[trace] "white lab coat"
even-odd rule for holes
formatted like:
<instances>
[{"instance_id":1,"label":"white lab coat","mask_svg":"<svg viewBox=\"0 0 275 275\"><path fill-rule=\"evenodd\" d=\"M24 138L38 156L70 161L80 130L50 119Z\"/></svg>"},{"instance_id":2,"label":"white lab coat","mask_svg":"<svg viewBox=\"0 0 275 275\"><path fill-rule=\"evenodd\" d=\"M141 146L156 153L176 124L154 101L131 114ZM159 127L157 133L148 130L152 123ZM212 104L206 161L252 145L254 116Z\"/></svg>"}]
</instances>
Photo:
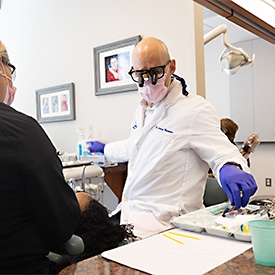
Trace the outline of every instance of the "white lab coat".
<instances>
[{"instance_id":1,"label":"white lab coat","mask_svg":"<svg viewBox=\"0 0 275 275\"><path fill-rule=\"evenodd\" d=\"M219 170L226 162L231 161L241 164L243 170L249 172L246 161L236 148L220 130L220 121L213 107L203 97L192 94L186 96L182 95L182 88L180 82L173 80L169 87L169 92L165 99L152 109L152 114L146 120L143 126L145 109L141 104L137 109L131 127L131 134L129 138L124 140L106 144L104 151L107 160L118 162L128 161L128 175L123 192L121 207L121 223L132 223L134 227L134 233L141 238L157 233L172 227L171 218L176 216L203 208L203 197L206 179L209 166L218 180L219 178Z\"/></svg>"}]
</instances>

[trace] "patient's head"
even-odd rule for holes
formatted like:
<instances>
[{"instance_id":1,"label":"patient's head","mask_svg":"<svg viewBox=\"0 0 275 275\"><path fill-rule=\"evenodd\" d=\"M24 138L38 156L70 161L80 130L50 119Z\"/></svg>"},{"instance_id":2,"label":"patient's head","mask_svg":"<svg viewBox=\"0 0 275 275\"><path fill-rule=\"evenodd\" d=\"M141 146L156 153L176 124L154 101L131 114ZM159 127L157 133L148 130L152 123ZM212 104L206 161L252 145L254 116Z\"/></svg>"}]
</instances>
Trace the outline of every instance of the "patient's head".
<instances>
[{"instance_id":1,"label":"patient's head","mask_svg":"<svg viewBox=\"0 0 275 275\"><path fill-rule=\"evenodd\" d=\"M85 252L78 256L78 257L75 261L83 260L83 259L97 255L105 251L116 247L120 245L123 241L128 240L133 237L132 233L128 231L127 227L120 225L115 225L110 221L107 209L100 203L92 198L90 194L83 192L75 193L81 209L81 214L79 222L75 231L75 234L79 236L83 239L85 247Z\"/></svg>"},{"instance_id":2,"label":"patient's head","mask_svg":"<svg viewBox=\"0 0 275 275\"><path fill-rule=\"evenodd\" d=\"M223 132L228 138L233 144L236 134L238 130L238 125L232 120L228 118L224 118L220 120L221 128L221 129Z\"/></svg>"},{"instance_id":3,"label":"patient's head","mask_svg":"<svg viewBox=\"0 0 275 275\"><path fill-rule=\"evenodd\" d=\"M77 192L76 195L78 202L79 203L81 212L83 212L84 211L86 207L88 207L89 202L93 199L91 195L87 193L83 192Z\"/></svg>"}]
</instances>

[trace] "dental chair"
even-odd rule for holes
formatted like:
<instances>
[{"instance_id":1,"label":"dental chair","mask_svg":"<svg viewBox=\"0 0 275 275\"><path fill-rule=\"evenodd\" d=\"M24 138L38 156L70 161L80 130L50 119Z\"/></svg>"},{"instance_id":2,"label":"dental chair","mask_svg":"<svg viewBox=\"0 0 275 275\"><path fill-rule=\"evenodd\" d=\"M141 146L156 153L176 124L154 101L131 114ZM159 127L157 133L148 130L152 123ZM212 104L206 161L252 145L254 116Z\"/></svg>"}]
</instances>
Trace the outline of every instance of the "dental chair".
<instances>
[{"instance_id":1,"label":"dental chair","mask_svg":"<svg viewBox=\"0 0 275 275\"><path fill-rule=\"evenodd\" d=\"M82 239L78 236L76 235L72 235L72 236L69 240L62 244L52 248L50 253L47 256L49 260L55 262L57 266L60 270L71 264L71 262L65 257L68 256L75 256L79 254L84 252L84 243Z\"/></svg>"},{"instance_id":2,"label":"dental chair","mask_svg":"<svg viewBox=\"0 0 275 275\"><path fill-rule=\"evenodd\" d=\"M92 195L93 198L98 201L100 200L103 205L103 199L105 183L104 180L104 174L103 170L100 166L93 164L86 165L73 167L67 167L63 168L63 173L66 181L75 192L84 191Z\"/></svg>"},{"instance_id":3,"label":"dental chair","mask_svg":"<svg viewBox=\"0 0 275 275\"><path fill-rule=\"evenodd\" d=\"M84 191L91 194L93 198L99 201L101 199L103 203L104 181L104 173L102 168L97 165L87 165L68 167L63 167L63 174L66 181L75 192ZM55 262L60 270L71 264L71 262L65 256L75 256L79 254L84 252L84 243L80 236L72 235L70 239L64 243L55 247L51 248L51 252L47 256L51 261Z\"/></svg>"},{"instance_id":4,"label":"dental chair","mask_svg":"<svg viewBox=\"0 0 275 275\"><path fill-rule=\"evenodd\" d=\"M208 177L206 183L204 195L203 200L205 207L207 207L221 203L228 201L228 198L226 194L221 187L216 179L211 177Z\"/></svg>"}]
</instances>

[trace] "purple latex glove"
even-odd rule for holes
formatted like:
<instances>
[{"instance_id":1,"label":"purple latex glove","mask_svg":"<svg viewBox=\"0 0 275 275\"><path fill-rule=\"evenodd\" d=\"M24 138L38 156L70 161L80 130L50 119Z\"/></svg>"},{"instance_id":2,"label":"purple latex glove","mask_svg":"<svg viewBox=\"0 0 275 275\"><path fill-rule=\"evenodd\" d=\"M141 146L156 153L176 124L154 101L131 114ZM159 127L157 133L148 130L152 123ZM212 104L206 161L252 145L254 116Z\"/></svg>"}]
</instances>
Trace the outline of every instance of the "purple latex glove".
<instances>
[{"instance_id":1,"label":"purple latex glove","mask_svg":"<svg viewBox=\"0 0 275 275\"><path fill-rule=\"evenodd\" d=\"M243 171L234 165L224 165L220 170L220 181L223 189L227 195L230 200L232 206L236 206L237 208L244 207L248 204L250 197L255 193L257 189L257 185L252 175Z\"/></svg>"},{"instance_id":2,"label":"purple latex glove","mask_svg":"<svg viewBox=\"0 0 275 275\"><path fill-rule=\"evenodd\" d=\"M88 149L89 149L91 153L98 152L104 153L104 150L105 144L102 143L98 141L87 141L87 145L89 146Z\"/></svg>"}]
</instances>

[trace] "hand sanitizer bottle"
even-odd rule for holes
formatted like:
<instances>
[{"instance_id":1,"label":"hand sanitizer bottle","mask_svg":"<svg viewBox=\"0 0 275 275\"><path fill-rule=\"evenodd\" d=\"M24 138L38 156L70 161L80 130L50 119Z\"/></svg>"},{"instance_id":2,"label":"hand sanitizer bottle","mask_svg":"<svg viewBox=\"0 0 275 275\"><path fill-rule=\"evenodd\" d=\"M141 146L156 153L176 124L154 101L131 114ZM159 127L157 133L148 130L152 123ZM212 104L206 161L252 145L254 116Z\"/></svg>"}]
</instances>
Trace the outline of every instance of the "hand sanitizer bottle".
<instances>
[{"instance_id":1,"label":"hand sanitizer bottle","mask_svg":"<svg viewBox=\"0 0 275 275\"><path fill-rule=\"evenodd\" d=\"M80 161L82 160L83 152L84 151L83 144L85 141L85 131L83 127L77 127L78 138L77 147L77 160Z\"/></svg>"}]
</instances>

